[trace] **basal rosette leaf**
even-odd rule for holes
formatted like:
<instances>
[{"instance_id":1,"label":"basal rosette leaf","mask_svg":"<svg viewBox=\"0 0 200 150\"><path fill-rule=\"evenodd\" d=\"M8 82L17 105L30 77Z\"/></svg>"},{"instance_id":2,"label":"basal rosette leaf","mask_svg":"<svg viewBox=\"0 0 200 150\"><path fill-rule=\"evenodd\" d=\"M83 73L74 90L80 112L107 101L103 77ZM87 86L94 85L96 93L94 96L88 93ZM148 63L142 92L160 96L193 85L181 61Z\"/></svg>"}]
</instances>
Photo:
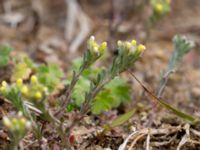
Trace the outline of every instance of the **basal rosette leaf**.
<instances>
[{"instance_id":1,"label":"basal rosette leaf","mask_svg":"<svg viewBox=\"0 0 200 150\"><path fill-rule=\"evenodd\" d=\"M40 82L41 83L47 87L48 87L49 90L52 91L57 87L58 87L61 82L61 79L63 76L64 75L62 70L60 69L58 65L54 64L48 64L47 66L45 65L40 65L37 69L37 73L38 79Z\"/></svg>"}]
</instances>

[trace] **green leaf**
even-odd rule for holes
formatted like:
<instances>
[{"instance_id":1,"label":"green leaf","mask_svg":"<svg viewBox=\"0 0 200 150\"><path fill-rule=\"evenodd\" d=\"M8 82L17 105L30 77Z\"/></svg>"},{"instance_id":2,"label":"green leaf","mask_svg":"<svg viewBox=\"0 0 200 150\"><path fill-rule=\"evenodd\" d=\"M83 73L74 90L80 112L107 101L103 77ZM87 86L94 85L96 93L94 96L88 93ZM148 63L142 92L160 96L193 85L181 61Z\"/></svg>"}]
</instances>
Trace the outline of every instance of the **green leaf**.
<instances>
[{"instance_id":1,"label":"green leaf","mask_svg":"<svg viewBox=\"0 0 200 150\"><path fill-rule=\"evenodd\" d=\"M84 101L85 95L86 92L89 91L90 85L90 83L88 79L84 77L81 76L79 79L79 80L75 86L74 89L72 96L72 97L75 101L75 104L80 107Z\"/></svg>"},{"instance_id":2,"label":"green leaf","mask_svg":"<svg viewBox=\"0 0 200 150\"><path fill-rule=\"evenodd\" d=\"M99 114L103 112L108 111L119 106L122 103L130 101L131 97L130 96L130 88L126 81L120 78L121 77L117 77L112 80L112 81L108 83L105 87L95 98L91 108L91 112L94 114ZM73 99L75 104L80 107L83 103L85 98L85 93L89 91L90 87L90 86L91 79L94 85L98 82L103 79L104 74L106 73L101 71L104 69L101 67L97 68L91 67L87 69L86 69L75 86L72 96ZM81 59L76 59L78 60L73 61L73 70L78 70L81 65L82 61ZM98 74L102 72L100 75Z\"/></svg>"},{"instance_id":3,"label":"green leaf","mask_svg":"<svg viewBox=\"0 0 200 150\"><path fill-rule=\"evenodd\" d=\"M135 113L136 111L136 109L134 109L130 111L125 113L125 114L122 115L116 118L109 126L111 128L113 128L121 125L128 121Z\"/></svg>"},{"instance_id":4,"label":"green leaf","mask_svg":"<svg viewBox=\"0 0 200 150\"><path fill-rule=\"evenodd\" d=\"M153 98L155 99L163 106L167 109L173 112L174 114L190 123L191 124L195 124L200 123L200 120L197 119L192 116L185 113L181 111L180 111L177 109L168 104L162 100L157 98Z\"/></svg>"},{"instance_id":5,"label":"green leaf","mask_svg":"<svg viewBox=\"0 0 200 150\"><path fill-rule=\"evenodd\" d=\"M12 48L8 46L4 46L0 48L0 67L6 66L8 64L9 60L9 55L12 50Z\"/></svg>"},{"instance_id":6,"label":"green leaf","mask_svg":"<svg viewBox=\"0 0 200 150\"><path fill-rule=\"evenodd\" d=\"M111 93L112 95L115 99L115 104L113 104L113 107L117 107L123 102L127 102L131 100L130 91L130 87L126 82L126 81L118 77L115 78L106 85L105 89L107 89L111 90Z\"/></svg>"},{"instance_id":7,"label":"green leaf","mask_svg":"<svg viewBox=\"0 0 200 150\"><path fill-rule=\"evenodd\" d=\"M91 108L92 113L95 114L99 114L105 111L109 111L112 107L112 103L113 104L115 100L112 96L109 90L105 90L101 92L100 92L98 96L95 99L93 104Z\"/></svg>"},{"instance_id":8,"label":"green leaf","mask_svg":"<svg viewBox=\"0 0 200 150\"><path fill-rule=\"evenodd\" d=\"M61 82L61 78L62 78L64 74L62 70L60 69L58 65L54 64L48 64L47 66L45 65L41 65L36 69L37 73L36 75L37 75L40 82L41 83L46 86L47 86L50 91L52 92Z\"/></svg>"},{"instance_id":9,"label":"green leaf","mask_svg":"<svg viewBox=\"0 0 200 150\"><path fill-rule=\"evenodd\" d=\"M13 81L15 81L20 78L25 79L26 79L30 76L31 72L31 68L29 68L27 64L23 62L16 64L15 65L11 79Z\"/></svg>"},{"instance_id":10,"label":"green leaf","mask_svg":"<svg viewBox=\"0 0 200 150\"><path fill-rule=\"evenodd\" d=\"M13 73L11 79L13 81L15 81L20 78L24 79L28 79L33 69L34 65L34 64L30 58L25 54L19 54L19 56L14 58L14 66Z\"/></svg>"},{"instance_id":11,"label":"green leaf","mask_svg":"<svg viewBox=\"0 0 200 150\"><path fill-rule=\"evenodd\" d=\"M138 79L133 73L129 72L133 78L137 79L136 80L143 88L153 99L153 100L157 102L162 106L171 111L177 116L181 118L187 122L191 124L200 124L200 120L195 118L192 116L181 111L180 111L177 109L168 104L169 103L164 102L164 100L163 100L158 97L142 84L143 83L139 80Z\"/></svg>"}]
</instances>

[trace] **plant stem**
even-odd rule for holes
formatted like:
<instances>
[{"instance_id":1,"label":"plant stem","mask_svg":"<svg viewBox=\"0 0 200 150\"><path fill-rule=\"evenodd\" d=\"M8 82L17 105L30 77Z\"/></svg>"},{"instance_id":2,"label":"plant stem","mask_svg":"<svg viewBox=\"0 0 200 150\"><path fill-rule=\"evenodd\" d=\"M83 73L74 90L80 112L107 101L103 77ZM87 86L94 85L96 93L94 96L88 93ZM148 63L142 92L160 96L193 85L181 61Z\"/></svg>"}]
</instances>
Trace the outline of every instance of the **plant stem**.
<instances>
[{"instance_id":1,"label":"plant stem","mask_svg":"<svg viewBox=\"0 0 200 150\"><path fill-rule=\"evenodd\" d=\"M66 95L65 93L63 100L64 98L64 101L59 111L58 111L54 114L59 117L57 118L60 118L64 112L67 106L70 102L71 97L72 93L72 91L77 82L79 78L82 73L88 66L86 63L84 66L83 64L83 66L77 74L76 75L75 71L71 82L68 88L67 89L66 93L65 91Z\"/></svg>"},{"instance_id":2,"label":"plant stem","mask_svg":"<svg viewBox=\"0 0 200 150\"><path fill-rule=\"evenodd\" d=\"M170 70L166 72L165 73L162 77L159 88L158 87L158 91L157 96L160 98L161 97L163 93L167 83L170 75L174 72L174 70Z\"/></svg>"}]
</instances>

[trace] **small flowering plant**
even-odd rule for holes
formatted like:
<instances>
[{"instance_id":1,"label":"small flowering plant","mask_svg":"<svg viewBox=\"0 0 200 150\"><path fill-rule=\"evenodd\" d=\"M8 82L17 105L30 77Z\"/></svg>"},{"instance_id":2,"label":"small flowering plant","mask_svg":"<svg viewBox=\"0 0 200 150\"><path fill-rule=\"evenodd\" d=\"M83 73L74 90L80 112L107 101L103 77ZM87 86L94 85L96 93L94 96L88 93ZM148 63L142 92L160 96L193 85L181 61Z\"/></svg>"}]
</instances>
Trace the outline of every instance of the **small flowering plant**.
<instances>
[{"instance_id":1,"label":"small flowering plant","mask_svg":"<svg viewBox=\"0 0 200 150\"><path fill-rule=\"evenodd\" d=\"M10 146L11 149L15 149L16 147L22 139L26 134L27 132L31 127L31 122L24 117L22 113L23 112L20 112L16 115L18 116L10 117L4 116L3 119L3 123L6 128L8 131L9 132L12 144Z\"/></svg>"},{"instance_id":2,"label":"small flowering plant","mask_svg":"<svg viewBox=\"0 0 200 150\"><path fill-rule=\"evenodd\" d=\"M85 98L81 111L83 114L89 111L91 107L94 103L95 102L95 98L99 92L103 91L102 90L107 84L121 73L128 70L130 68L131 68L138 59L142 53L145 49L145 46L141 44L137 45L136 41L134 40L130 42L126 42L118 41L117 46L118 44L117 50L118 48L118 55L114 57L112 63L108 69L104 69L100 72L97 75L95 79L91 80L90 85L90 90L85 94Z\"/></svg>"},{"instance_id":3,"label":"small flowering plant","mask_svg":"<svg viewBox=\"0 0 200 150\"><path fill-rule=\"evenodd\" d=\"M82 101L81 110L81 114L85 114L86 112L90 111L91 107L94 103L96 97L108 83L122 72L126 71L128 69L132 66L142 53L145 49L145 46L141 44L137 45L136 41L134 40L130 42L126 42L118 41L118 55L114 58L113 59L111 66L107 69L102 69L94 78L89 81L87 81L87 83L89 82L89 88L90 89L85 92L85 96ZM88 41L87 47L88 49L85 53L84 57L83 58L82 64L78 70L77 68L75 72L74 70L73 76L71 81L67 87L66 93L63 99L62 105L60 109L57 113L58 114L63 113L66 108L70 103L73 96L72 94L74 90L74 87L76 91L76 86L75 86L80 79L81 75L106 52L107 48L107 43L105 42L101 43L100 45L96 42L94 37L92 35ZM92 107L95 108L100 109L99 107ZM104 106L105 103L100 104ZM92 110L92 112L98 112L93 110ZM111 108L113 107L109 107L107 108Z\"/></svg>"}]
</instances>

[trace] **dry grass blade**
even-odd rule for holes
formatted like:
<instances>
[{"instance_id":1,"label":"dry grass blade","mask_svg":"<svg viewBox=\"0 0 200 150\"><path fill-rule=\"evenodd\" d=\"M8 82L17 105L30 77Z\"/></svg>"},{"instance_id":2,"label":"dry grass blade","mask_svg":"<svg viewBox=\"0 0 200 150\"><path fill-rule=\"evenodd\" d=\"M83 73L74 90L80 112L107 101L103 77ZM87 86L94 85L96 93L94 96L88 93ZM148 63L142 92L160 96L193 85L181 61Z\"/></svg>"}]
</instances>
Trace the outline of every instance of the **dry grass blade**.
<instances>
[{"instance_id":1,"label":"dry grass blade","mask_svg":"<svg viewBox=\"0 0 200 150\"><path fill-rule=\"evenodd\" d=\"M150 150L150 130L149 130L146 141L146 150Z\"/></svg>"},{"instance_id":2,"label":"dry grass blade","mask_svg":"<svg viewBox=\"0 0 200 150\"><path fill-rule=\"evenodd\" d=\"M140 139L146 135L145 133L141 134L138 134L138 137L137 135L135 139L131 144L131 145L128 150L132 150L132 149L139 139Z\"/></svg>"},{"instance_id":3,"label":"dry grass blade","mask_svg":"<svg viewBox=\"0 0 200 150\"><path fill-rule=\"evenodd\" d=\"M126 146L128 142L131 137L138 133L138 131L134 131L134 132L130 134L120 146L118 149L119 150L125 150Z\"/></svg>"},{"instance_id":4,"label":"dry grass blade","mask_svg":"<svg viewBox=\"0 0 200 150\"><path fill-rule=\"evenodd\" d=\"M185 143L189 142L190 138L190 126L191 125L187 124L183 127L185 128L185 132L186 132L184 136L182 138L178 145L177 150L180 150L181 148Z\"/></svg>"},{"instance_id":5,"label":"dry grass blade","mask_svg":"<svg viewBox=\"0 0 200 150\"><path fill-rule=\"evenodd\" d=\"M200 138L200 132L194 129L190 129L191 132L197 136L199 136Z\"/></svg>"}]
</instances>

